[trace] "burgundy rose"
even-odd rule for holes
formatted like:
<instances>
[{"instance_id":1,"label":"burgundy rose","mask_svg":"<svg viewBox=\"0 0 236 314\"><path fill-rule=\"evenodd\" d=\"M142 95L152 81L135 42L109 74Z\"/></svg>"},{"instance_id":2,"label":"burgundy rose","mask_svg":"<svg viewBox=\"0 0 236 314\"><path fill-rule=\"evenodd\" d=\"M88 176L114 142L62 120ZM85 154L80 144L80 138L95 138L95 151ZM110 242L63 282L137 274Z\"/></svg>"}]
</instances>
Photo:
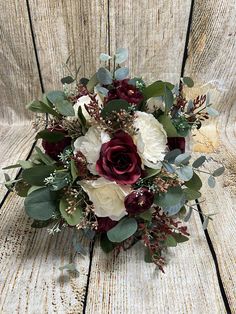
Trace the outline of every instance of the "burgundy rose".
<instances>
[{"instance_id":1,"label":"burgundy rose","mask_svg":"<svg viewBox=\"0 0 236 314\"><path fill-rule=\"evenodd\" d=\"M45 151L45 153L55 160L59 160L58 155L63 152L63 151L67 146L71 144L71 138L65 136L63 139L57 142L48 142L47 140L43 140L42 143L42 145ZM46 129L48 130L46 131L55 132L59 132L64 134L67 135L67 133L64 129L59 126L55 127Z\"/></svg>"},{"instance_id":2,"label":"burgundy rose","mask_svg":"<svg viewBox=\"0 0 236 314\"><path fill-rule=\"evenodd\" d=\"M142 94L134 85L128 84L129 79L124 79L126 80L118 81L114 81L114 86L115 88L109 91L108 96L106 100L107 102L111 100L118 99L122 99L132 104L138 104L143 100L143 96Z\"/></svg>"},{"instance_id":3,"label":"burgundy rose","mask_svg":"<svg viewBox=\"0 0 236 314\"><path fill-rule=\"evenodd\" d=\"M105 232L106 232L114 227L118 222L119 221L114 221L112 220L108 217L97 217L97 220L98 224L97 229L96 231L100 233Z\"/></svg>"},{"instance_id":4,"label":"burgundy rose","mask_svg":"<svg viewBox=\"0 0 236 314\"><path fill-rule=\"evenodd\" d=\"M120 184L133 184L138 180L141 175L141 159L137 153L137 149L133 142L132 138L128 134L121 130L120 130L115 133L113 138L109 142L102 144L100 153L100 157L96 165L96 169L99 174L109 180L114 181Z\"/></svg>"},{"instance_id":5,"label":"burgundy rose","mask_svg":"<svg viewBox=\"0 0 236 314\"><path fill-rule=\"evenodd\" d=\"M168 143L167 144L170 150L179 149L180 149L183 154L185 151L185 138L183 137L168 137L167 140Z\"/></svg>"},{"instance_id":6,"label":"burgundy rose","mask_svg":"<svg viewBox=\"0 0 236 314\"><path fill-rule=\"evenodd\" d=\"M126 209L129 214L138 214L143 212L149 209L153 203L154 199L154 195L151 191L144 187L134 191L127 195L125 199L125 205Z\"/></svg>"}]
</instances>

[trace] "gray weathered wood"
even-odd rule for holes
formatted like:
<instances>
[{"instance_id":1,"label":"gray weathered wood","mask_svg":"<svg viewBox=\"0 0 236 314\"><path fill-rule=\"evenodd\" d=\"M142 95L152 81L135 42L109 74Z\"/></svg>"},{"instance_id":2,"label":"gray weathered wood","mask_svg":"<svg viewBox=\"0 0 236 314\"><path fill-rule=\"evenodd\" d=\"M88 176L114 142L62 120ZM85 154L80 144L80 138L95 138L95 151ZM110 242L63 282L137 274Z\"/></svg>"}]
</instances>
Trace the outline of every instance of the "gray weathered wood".
<instances>
[{"instance_id":1,"label":"gray weathered wood","mask_svg":"<svg viewBox=\"0 0 236 314\"><path fill-rule=\"evenodd\" d=\"M41 90L32 39L26 3L26 1L20 1L11 0L7 1L1 1L0 6L1 31L0 38L1 43L0 62L1 66L0 71L1 107L0 105L0 124L15 124L27 119L28 120L30 116L28 112L25 111L24 105L33 98L39 96Z\"/></svg>"},{"instance_id":2,"label":"gray weathered wood","mask_svg":"<svg viewBox=\"0 0 236 314\"><path fill-rule=\"evenodd\" d=\"M99 56L101 52L107 52L108 48L108 24L107 20L108 12L108 0L84 1L71 0L67 1L35 0L30 0L30 9L33 21L33 27L39 59L41 71L45 88L48 90L61 87L60 79L64 76L69 74L63 65L71 53L71 65L73 72L81 65L81 70L78 77L84 76L89 77L94 74L99 64Z\"/></svg>"}]
</instances>

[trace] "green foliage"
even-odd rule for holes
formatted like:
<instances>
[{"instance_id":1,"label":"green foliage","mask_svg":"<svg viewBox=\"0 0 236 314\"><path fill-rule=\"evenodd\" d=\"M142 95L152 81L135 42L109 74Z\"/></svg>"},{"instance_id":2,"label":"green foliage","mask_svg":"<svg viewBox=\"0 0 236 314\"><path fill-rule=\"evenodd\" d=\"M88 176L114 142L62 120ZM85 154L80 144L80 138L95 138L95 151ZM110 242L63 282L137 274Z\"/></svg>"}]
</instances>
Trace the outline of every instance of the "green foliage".
<instances>
[{"instance_id":1,"label":"green foliage","mask_svg":"<svg viewBox=\"0 0 236 314\"><path fill-rule=\"evenodd\" d=\"M37 139L41 139L45 140L50 143L55 143L60 141L64 139L65 135L64 133L55 131L50 131L46 129L37 133L36 138Z\"/></svg>"},{"instance_id":2,"label":"green foliage","mask_svg":"<svg viewBox=\"0 0 236 314\"><path fill-rule=\"evenodd\" d=\"M78 169L77 167L74 159L71 159L70 165L71 175L74 182L78 177L79 175Z\"/></svg>"},{"instance_id":3,"label":"green foliage","mask_svg":"<svg viewBox=\"0 0 236 314\"><path fill-rule=\"evenodd\" d=\"M212 174L213 177L217 177L223 174L225 170L225 169L223 166L215 170Z\"/></svg>"},{"instance_id":4,"label":"green foliage","mask_svg":"<svg viewBox=\"0 0 236 314\"><path fill-rule=\"evenodd\" d=\"M98 69L97 74L97 79L99 83L103 85L107 85L112 84L112 75L106 68L102 67Z\"/></svg>"},{"instance_id":5,"label":"green foliage","mask_svg":"<svg viewBox=\"0 0 236 314\"><path fill-rule=\"evenodd\" d=\"M40 189L36 190L28 195L25 200L24 204L27 215L32 218L36 220L44 220L42 221L48 220L54 216L57 210L57 203L55 194L50 191L49 188L45 187Z\"/></svg>"},{"instance_id":6,"label":"green foliage","mask_svg":"<svg viewBox=\"0 0 236 314\"><path fill-rule=\"evenodd\" d=\"M110 241L108 238L106 233L102 233L100 239L100 244L102 249L105 253L109 253L109 252L113 251L113 249L118 245L115 243Z\"/></svg>"},{"instance_id":7,"label":"green foliage","mask_svg":"<svg viewBox=\"0 0 236 314\"><path fill-rule=\"evenodd\" d=\"M89 92L93 92L94 88L98 83L99 82L97 77L97 73L95 73L88 82L87 84L87 88Z\"/></svg>"},{"instance_id":8,"label":"green foliage","mask_svg":"<svg viewBox=\"0 0 236 314\"><path fill-rule=\"evenodd\" d=\"M179 149L175 149L170 151L165 155L165 156L164 160L168 161L170 163L174 163L176 158L177 158L177 156L181 155L181 150Z\"/></svg>"},{"instance_id":9,"label":"green foliage","mask_svg":"<svg viewBox=\"0 0 236 314\"><path fill-rule=\"evenodd\" d=\"M195 168L198 168L202 166L206 160L206 156L201 156L195 160L192 165L194 169Z\"/></svg>"},{"instance_id":10,"label":"green foliage","mask_svg":"<svg viewBox=\"0 0 236 314\"><path fill-rule=\"evenodd\" d=\"M107 54L103 53L101 53L100 56L100 61L105 62L109 61L109 60L113 58Z\"/></svg>"},{"instance_id":11,"label":"green foliage","mask_svg":"<svg viewBox=\"0 0 236 314\"><path fill-rule=\"evenodd\" d=\"M61 190L63 188L69 185L71 178L69 173L64 171L56 171L54 175L52 184L48 184L50 190L55 191Z\"/></svg>"},{"instance_id":12,"label":"green foliage","mask_svg":"<svg viewBox=\"0 0 236 314\"><path fill-rule=\"evenodd\" d=\"M208 183L209 187L214 188L216 184L216 181L214 176L210 175L208 179Z\"/></svg>"},{"instance_id":13,"label":"green foliage","mask_svg":"<svg viewBox=\"0 0 236 314\"><path fill-rule=\"evenodd\" d=\"M174 100L173 95L171 91L166 84L164 87L164 94L165 110L166 114L171 108L173 104L173 103Z\"/></svg>"},{"instance_id":14,"label":"green foliage","mask_svg":"<svg viewBox=\"0 0 236 314\"><path fill-rule=\"evenodd\" d=\"M69 206L68 202L63 198L60 201L59 208L62 216L66 221L69 225L74 226L80 223L83 218L83 215L82 208L78 206L77 205L76 210L69 214L66 210Z\"/></svg>"},{"instance_id":15,"label":"green foliage","mask_svg":"<svg viewBox=\"0 0 236 314\"><path fill-rule=\"evenodd\" d=\"M172 235L176 241L178 243L182 243L188 241L189 239L188 237L181 234L182 233L178 233L174 232L176 233L172 233Z\"/></svg>"},{"instance_id":16,"label":"green foliage","mask_svg":"<svg viewBox=\"0 0 236 314\"><path fill-rule=\"evenodd\" d=\"M108 239L112 242L120 243L127 239L134 234L137 230L138 226L137 222L135 218L124 218L118 222L118 224L107 232Z\"/></svg>"},{"instance_id":17,"label":"green foliage","mask_svg":"<svg viewBox=\"0 0 236 314\"><path fill-rule=\"evenodd\" d=\"M126 78L127 78L127 77L129 73L129 69L126 67L123 67L119 68L115 71L114 76L115 74L115 79L118 80L122 80Z\"/></svg>"},{"instance_id":18,"label":"green foliage","mask_svg":"<svg viewBox=\"0 0 236 314\"><path fill-rule=\"evenodd\" d=\"M202 185L202 182L199 176L194 172L192 177L189 181L185 182L185 186L186 186L191 189L197 190L197 191L201 189Z\"/></svg>"},{"instance_id":19,"label":"green foliage","mask_svg":"<svg viewBox=\"0 0 236 314\"><path fill-rule=\"evenodd\" d=\"M43 221L38 220L34 220L32 224L31 225L32 228L37 228L35 229L43 228L47 227L52 221L51 219Z\"/></svg>"},{"instance_id":20,"label":"green foliage","mask_svg":"<svg viewBox=\"0 0 236 314\"><path fill-rule=\"evenodd\" d=\"M47 113L52 115L58 118L60 118L60 114L55 111L52 107L47 104L43 102L38 100L35 100L26 105L26 109L27 109L34 112L41 113Z\"/></svg>"},{"instance_id":21,"label":"green foliage","mask_svg":"<svg viewBox=\"0 0 236 314\"><path fill-rule=\"evenodd\" d=\"M116 64L120 64L124 62L128 59L128 49L124 48L118 48L115 55L115 62Z\"/></svg>"},{"instance_id":22,"label":"green foliage","mask_svg":"<svg viewBox=\"0 0 236 314\"><path fill-rule=\"evenodd\" d=\"M19 195L21 197L26 197L30 188L30 186L27 182L21 181L17 181L19 182L16 182L15 186L15 190L18 196Z\"/></svg>"},{"instance_id":23,"label":"green foliage","mask_svg":"<svg viewBox=\"0 0 236 314\"><path fill-rule=\"evenodd\" d=\"M192 86L193 88L194 84L193 80L189 77L183 77L182 80L184 84L191 88Z\"/></svg>"},{"instance_id":24,"label":"green foliage","mask_svg":"<svg viewBox=\"0 0 236 314\"><path fill-rule=\"evenodd\" d=\"M149 168L145 169L146 176L142 179L145 180L157 175L159 172L160 174L161 169L154 169Z\"/></svg>"},{"instance_id":25,"label":"green foliage","mask_svg":"<svg viewBox=\"0 0 236 314\"><path fill-rule=\"evenodd\" d=\"M178 176L180 180L184 181L188 181L192 178L193 174L193 170L191 166L185 166L181 167L175 170L175 171Z\"/></svg>"},{"instance_id":26,"label":"green foliage","mask_svg":"<svg viewBox=\"0 0 236 314\"><path fill-rule=\"evenodd\" d=\"M67 77L63 77L61 80L61 83L64 84L70 84L74 82L74 78L70 76L65 76Z\"/></svg>"},{"instance_id":27,"label":"green foliage","mask_svg":"<svg viewBox=\"0 0 236 314\"><path fill-rule=\"evenodd\" d=\"M215 117L219 115L219 112L215 109L211 107L207 106L206 109L206 110L209 115L210 116Z\"/></svg>"},{"instance_id":28,"label":"green foliage","mask_svg":"<svg viewBox=\"0 0 236 314\"><path fill-rule=\"evenodd\" d=\"M61 101L66 99L66 96L64 92L62 91L51 91L46 94L47 99L51 102L49 103L55 104Z\"/></svg>"},{"instance_id":29,"label":"green foliage","mask_svg":"<svg viewBox=\"0 0 236 314\"><path fill-rule=\"evenodd\" d=\"M178 166L182 165L186 165L188 164L190 159L191 159L191 155L188 153L182 153L184 154L179 154L175 159L175 165Z\"/></svg>"},{"instance_id":30,"label":"green foliage","mask_svg":"<svg viewBox=\"0 0 236 314\"><path fill-rule=\"evenodd\" d=\"M151 253L148 247L145 247L145 251L144 260L146 263L153 263L153 261Z\"/></svg>"},{"instance_id":31,"label":"green foliage","mask_svg":"<svg viewBox=\"0 0 236 314\"><path fill-rule=\"evenodd\" d=\"M146 211L140 214L139 213L139 217L146 221L147 221L151 222L152 218L152 213L154 212L150 209Z\"/></svg>"},{"instance_id":32,"label":"green foliage","mask_svg":"<svg viewBox=\"0 0 236 314\"><path fill-rule=\"evenodd\" d=\"M75 116L75 113L72 103L67 100L63 99L64 100L58 100L55 104L56 109L64 116Z\"/></svg>"},{"instance_id":33,"label":"green foliage","mask_svg":"<svg viewBox=\"0 0 236 314\"><path fill-rule=\"evenodd\" d=\"M163 126L166 132L168 137L179 137L179 135L175 127L172 122L170 117L167 115L163 114L158 117L159 122L163 125Z\"/></svg>"},{"instance_id":34,"label":"green foliage","mask_svg":"<svg viewBox=\"0 0 236 314\"><path fill-rule=\"evenodd\" d=\"M160 193L156 195L155 196L154 203L159 206L167 213L170 215L174 215L177 214L184 204L186 200L185 196L181 187L177 186L178 187L170 187L166 193Z\"/></svg>"},{"instance_id":35,"label":"green foliage","mask_svg":"<svg viewBox=\"0 0 236 314\"><path fill-rule=\"evenodd\" d=\"M101 114L102 117L105 118L110 115L113 111L118 112L120 112L122 110L128 111L130 107L128 102L124 100L118 99L116 100L112 100L108 102L106 106L102 109Z\"/></svg>"},{"instance_id":36,"label":"green foliage","mask_svg":"<svg viewBox=\"0 0 236 314\"><path fill-rule=\"evenodd\" d=\"M175 86L170 83L161 81L157 81L148 86L143 89L143 93L145 97L146 100L152 97L165 96L167 100L168 97L168 105L170 101L170 96L169 92L170 91L174 88L173 87ZM167 87L169 91L168 92L167 91ZM167 96L167 93L168 93L169 96Z\"/></svg>"},{"instance_id":37,"label":"green foliage","mask_svg":"<svg viewBox=\"0 0 236 314\"><path fill-rule=\"evenodd\" d=\"M177 242L174 236L173 238L173 235L168 235L165 241L164 240L164 245L168 247L175 247L177 246Z\"/></svg>"},{"instance_id":38,"label":"green foliage","mask_svg":"<svg viewBox=\"0 0 236 314\"><path fill-rule=\"evenodd\" d=\"M200 196L201 198L201 194L200 192L193 189L188 188L184 188L183 190L186 200L194 200L199 198Z\"/></svg>"},{"instance_id":39,"label":"green foliage","mask_svg":"<svg viewBox=\"0 0 236 314\"><path fill-rule=\"evenodd\" d=\"M28 184L37 186L41 186L45 184L44 182L45 178L49 177L51 173L53 173L55 169L55 167L51 165L39 165L41 166L36 166L32 168L23 170L22 175L23 180L27 182Z\"/></svg>"},{"instance_id":40,"label":"green foliage","mask_svg":"<svg viewBox=\"0 0 236 314\"><path fill-rule=\"evenodd\" d=\"M39 158L45 165L51 165L55 163L55 162L51 157L46 154L42 152L40 148L36 146L35 148L35 152L36 151Z\"/></svg>"}]
</instances>

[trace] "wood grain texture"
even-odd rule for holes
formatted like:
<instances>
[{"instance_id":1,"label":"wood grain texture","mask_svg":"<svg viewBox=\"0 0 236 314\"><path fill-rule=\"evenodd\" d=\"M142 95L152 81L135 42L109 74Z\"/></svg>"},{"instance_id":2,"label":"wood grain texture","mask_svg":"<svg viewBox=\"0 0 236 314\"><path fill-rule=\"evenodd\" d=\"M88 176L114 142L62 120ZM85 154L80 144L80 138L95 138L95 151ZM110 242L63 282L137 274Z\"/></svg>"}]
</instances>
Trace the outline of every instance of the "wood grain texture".
<instances>
[{"instance_id":1,"label":"wood grain texture","mask_svg":"<svg viewBox=\"0 0 236 314\"><path fill-rule=\"evenodd\" d=\"M0 65L0 85L1 95L0 118L0 123L17 123L30 118L29 112L26 112L24 105L33 98L39 96L41 90L40 88L39 77L36 62L27 10L26 1L20 1L10 0L8 1L1 1L0 6L0 30Z\"/></svg>"},{"instance_id":2,"label":"wood grain texture","mask_svg":"<svg viewBox=\"0 0 236 314\"><path fill-rule=\"evenodd\" d=\"M46 229L34 229L30 228L31 222L24 212L23 199L11 194L0 211L0 246L1 250L0 259L0 312L4 314L17 313L78 313L82 313L85 292L87 280L87 272L89 261L88 255L84 257L77 255L72 245L72 230L64 230L59 234L53 236L48 234ZM72 262L74 261L80 274L77 276L66 271L60 271L59 267Z\"/></svg>"},{"instance_id":3,"label":"wood grain texture","mask_svg":"<svg viewBox=\"0 0 236 314\"><path fill-rule=\"evenodd\" d=\"M61 87L60 79L68 73L62 65L67 59L70 54L72 55L71 60L71 65L73 72L81 65L81 70L78 77L85 76L88 77L95 73L99 64L99 54L108 50L108 0L83 1L71 0L65 1L61 0L57 1L45 0L29 0L31 14L33 22L33 26L40 65L44 85L46 90L48 90Z\"/></svg>"},{"instance_id":4,"label":"wood grain texture","mask_svg":"<svg viewBox=\"0 0 236 314\"><path fill-rule=\"evenodd\" d=\"M110 29L110 47L111 53L115 52L118 47L128 47L130 54L129 61L129 65L132 75L141 76L146 80L151 81L159 79L169 80L175 83L179 81L185 44L191 1L189 0L185 1L181 0L174 1L160 1L150 0L146 1L118 0L120 1L112 0L109 3Z\"/></svg>"},{"instance_id":5,"label":"wood grain texture","mask_svg":"<svg viewBox=\"0 0 236 314\"><path fill-rule=\"evenodd\" d=\"M20 125L16 125L10 126L1 126L0 129L0 169L7 166L17 163L18 160L25 160L30 152L33 142L34 142L35 130L33 129L31 124ZM16 174L19 170L19 168L16 169L6 170L4 172L8 173L13 180ZM1 183L0 188L0 203L3 198L7 191L7 190ZM0 183L5 181L2 173L0 170Z\"/></svg>"},{"instance_id":6,"label":"wood grain texture","mask_svg":"<svg viewBox=\"0 0 236 314\"><path fill-rule=\"evenodd\" d=\"M165 269L166 275L157 270L153 264L146 264L144 260L143 247L139 244L126 252L122 252L116 259L114 256L108 256L97 246L93 257L86 311L86 313L107 314L113 314L124 313L128 314L135 313L139 314L146 313L154 314L156 313L161 314L186 313L197 314L201 313L218 314L226 313L220 292L213 262L202 228L203 227L197 214L190 223L189 228L191 235L191 240L170 250L168 257L170 261Z\"/></svg>"}]
</instances>

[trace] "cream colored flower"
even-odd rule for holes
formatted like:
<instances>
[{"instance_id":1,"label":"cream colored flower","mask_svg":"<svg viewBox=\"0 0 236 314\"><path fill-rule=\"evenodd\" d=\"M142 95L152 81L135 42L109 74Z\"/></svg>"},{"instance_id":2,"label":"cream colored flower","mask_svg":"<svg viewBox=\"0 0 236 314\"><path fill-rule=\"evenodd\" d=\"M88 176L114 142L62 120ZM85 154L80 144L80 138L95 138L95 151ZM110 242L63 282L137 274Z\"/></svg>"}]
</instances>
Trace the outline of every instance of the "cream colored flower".
<instances>
[{"instance_id":1,"label":"cream colored flower","mask_svg":"<svg viewBox=\"0 0 236 314\"><path fill-rule=\"evenodd\" d=\"M151 114L143 112L137 111L136 113L136 117L134 121L134 126L137 130L137 132L134 136L133 139L137 147L138 152L141 158L144 165L154 169L158 169L162 167L160 162L164 159L166 148L167 139L167 135L161 123Z\"/></svg>"},{"instance_id":2,"label":"cream colored flower","mask_svg":"<svg viewBox=\"0 0 236 314\"><path fill-rule=\"evenodd\" d=\"M110 136L106 133L100 129L94 126L90 127L85 135L80 137L75 140L74 145L74 154L79 151L85 156L88 163L88 168L92 174L97 174L96 167L96 163L99 158L100 151L102 144L107 142L110 140Z\"/></svg>"},{"instance_id":3,"label":"cream colored flower","mask_svg":"<svg viewBox=\"0 0 236 314\"><path fill-rule=\"evenodd\" d=\"M92 101L91 97L88 95L84 95L86 96L81 96L74 105L73 107L75 112L75 115L78 116L78 110L80 106L82 110L82 112L86 120L89 121L91 120L91 117L86 109L85 105L89 105ZM97 92L96 94L96 88L95 90L95 98L100 108L104 107L103 106L103 103L101 98Z\"/></svg>"},{"instance_id":4,"label":"cream colored flower","mask_svg":"<svg viewBox=\"0 0 236 314\"><path fill-rule=\"evenodd\" d=\"M115 221L119 220L127 214L125 207L124 202L125 197L129 194L131 190L129 186L121 186L114 182L109 181L101 177L96 180L83 180L79 182L83 189L88 195L90 200L94 205L94 210L95 214L99 217L108 217Z\"/></svg>"},{"instance_id":5,"label":"cream colored flower","mask_svg":"<svg viewBox=\"0 0 236 314\"><path fill-rule=\"evenodd\" d=\"M152 113L153 112L156 110L161 109L163 112L165 109L165 105L162 99L162 97L152 97L148 99L147 104L148 112Z\"/></svg>"}]
</instances>

